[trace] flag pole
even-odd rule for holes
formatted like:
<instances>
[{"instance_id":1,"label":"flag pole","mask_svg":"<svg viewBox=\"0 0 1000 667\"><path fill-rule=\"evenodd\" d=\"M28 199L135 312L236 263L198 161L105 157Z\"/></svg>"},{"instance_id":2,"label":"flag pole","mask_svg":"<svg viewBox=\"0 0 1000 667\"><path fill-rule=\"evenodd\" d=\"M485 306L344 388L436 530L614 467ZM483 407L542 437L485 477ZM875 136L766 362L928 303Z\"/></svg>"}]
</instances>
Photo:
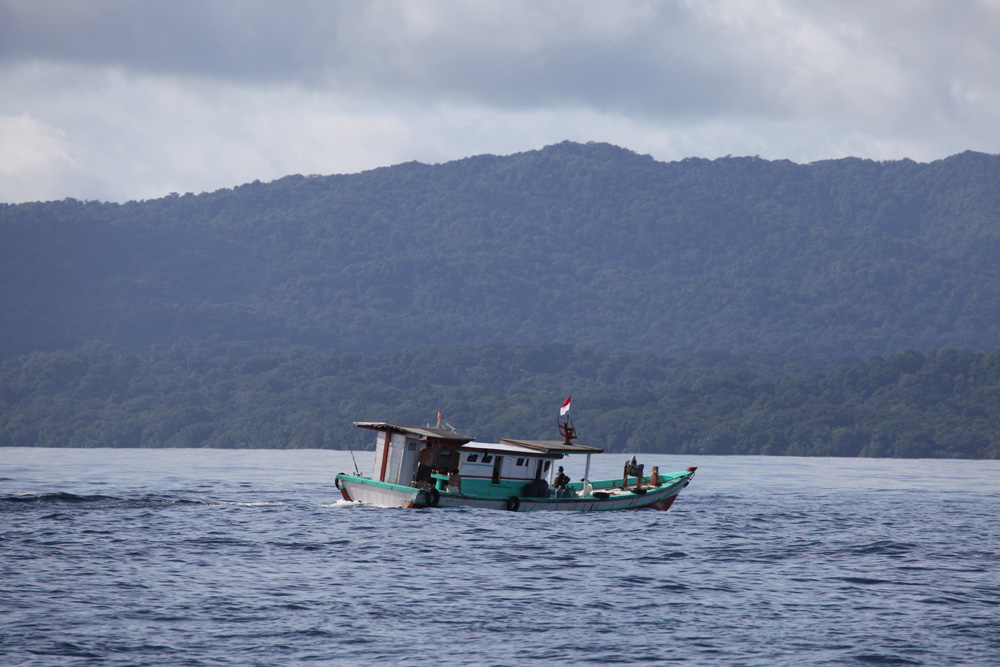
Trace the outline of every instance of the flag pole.
<instances>
[{"instance_id":1,"label":"flag pole","mask_svg":"<svg viewBox=\"0 0 1000 667\"><path fill-rule=\"evenodd\" d=\"M576 438L575 430L571 425L568 415L571 402L571 395L564 402L560 409L560 417L565 417L565 422L559 422L560 430L564 438L565 444L572 444L572 440ZM591 452L587 452L586 457L585 470L581 495L588 495L587 488L589 484L589 472L591 460Z\"/></svg>"}]
</instances>

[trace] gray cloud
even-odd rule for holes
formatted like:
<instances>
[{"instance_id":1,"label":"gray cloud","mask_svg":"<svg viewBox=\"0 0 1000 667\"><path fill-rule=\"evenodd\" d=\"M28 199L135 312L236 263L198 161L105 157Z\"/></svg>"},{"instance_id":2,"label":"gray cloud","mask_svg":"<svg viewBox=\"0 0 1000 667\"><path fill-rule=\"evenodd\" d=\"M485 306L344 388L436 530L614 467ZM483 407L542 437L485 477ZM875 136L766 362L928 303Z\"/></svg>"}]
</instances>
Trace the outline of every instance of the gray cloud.
<instances>
[{"instance_id":1,"label":"gray cloud","mask_svg":"<svg viewBox=\"0 0 1000 667\"><path fill-rule=\"evenodd\" d=\"M511 152L566 139L615 141L662 159L699 155L754 153L803 161L855 153L866 157L930 159L966 149L1000 151L1000 76L1000 1L893 0L808 3L793 1L681 1L376 0L370 1L287 0L281 3L245 0L6 0L0 4L0 135L23 155L36 145L49 159L28 160L20 171L11 157L0 157L0 198L53 190L43 183L104 183L100 197L178 187L225 185L253 165L261 179L291 171L368 168L392 160L452 158L475 152ZM197 181L184 174L174 148L188 145L188 157L223 182ZM122 160L134 164L131 186L109 170ZM242 156L237 166L206 153L223 149ZM17 135L16 128L31 125L33 133ZM279 138L259 136L262 127Z\"/></svg>"},{"instance_id":2,"label":"gray cloud","mask_svg":"<svg viewBox=\"0 0 1000 667\"><path fill-rule=\"evenodd\" d=\"M5 4L0 32L0 54L5 61L39 60L99 66L118 66L147 72L266 80L297 68L296 55L307 56L302 43L275 9L280 5L246 2L197 2L97 0L82 2L71 0L9 0Z\"/></svg>"},{"instance_id":3,"label":"gray cloud","mask_svg":"<svg viewBox=\"0 0 1000 667\"><path fill-rule=\"evenodd\" d=\"M312 87L366 94L444 97L517 107L579 103L653 115L702 111L773 113L798 109L864 106L855 96L905 94L907 86L941 88L962 77L995 88L994 64L998 53L998 12L995 4L968 2L713 3L653 2L476 2L412 0L371 2L288 0L282 3L251 1L7 0L0 42L4 61L36 60L119 67L144 72L265 83L292 81Z\"/></svg>"}]
</instances>

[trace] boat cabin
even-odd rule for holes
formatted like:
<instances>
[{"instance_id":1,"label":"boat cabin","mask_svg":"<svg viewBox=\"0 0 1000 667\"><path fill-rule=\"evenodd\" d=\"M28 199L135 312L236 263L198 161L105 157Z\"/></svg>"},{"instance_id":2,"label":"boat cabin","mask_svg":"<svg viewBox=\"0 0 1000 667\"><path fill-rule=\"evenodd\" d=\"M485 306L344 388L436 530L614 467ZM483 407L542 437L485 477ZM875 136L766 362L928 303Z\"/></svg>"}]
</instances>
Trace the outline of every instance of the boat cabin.
<instances>
[{"instance_id":1,"label":"boat cabin","mask_svg":"<svg viewBox=\"0 0 1000 667\"><path fill-rule=\"evenodd\" d=\"M556 461L570 454L583 454L587 456L584 480L585 486L589 472L590 455L604 450L564 441L541 441L502 439L497 443L476 442L473 438L440 428L407 426L381 422L355 422L356 427L377 431L371 480L412 487L415 483L419 452L429 445L432 449L432 476L439 490L447 491L455 473L459 476L462 494L491 497L546 497L548 486L552 480Z\"/></svg>"}]
</instances>

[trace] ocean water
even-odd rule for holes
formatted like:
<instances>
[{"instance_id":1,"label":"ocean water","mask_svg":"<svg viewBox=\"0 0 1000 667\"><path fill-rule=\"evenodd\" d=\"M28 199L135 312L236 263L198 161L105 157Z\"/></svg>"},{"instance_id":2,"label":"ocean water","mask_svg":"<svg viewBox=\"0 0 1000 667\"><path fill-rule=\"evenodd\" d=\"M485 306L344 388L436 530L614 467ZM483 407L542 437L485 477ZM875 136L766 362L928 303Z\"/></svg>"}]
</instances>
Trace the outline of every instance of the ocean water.
<instances>
[{"instance_id":1,"label":"ocean water","mask_svg":"<svg viewBox=\"0 0 1000 667\"><path fill-rule=\"evenodd\" d=\"M0 448L0 665L22 665L518 665L1000 665L1000 461L964 461L642 456L638 460L666 471L700 466L696 477L669 512L643 511L575 515L474 510L384 510L342 502L332 482L335 472L353 470L350 453L330 451L164 450L67 450ZM600 455L592 467L599 477L620 472L625 455ZM366 472L372 453L361 452L357 461ZM569 471L580 477L583 460L571 460Z\"/></svg>"}]
</instances>

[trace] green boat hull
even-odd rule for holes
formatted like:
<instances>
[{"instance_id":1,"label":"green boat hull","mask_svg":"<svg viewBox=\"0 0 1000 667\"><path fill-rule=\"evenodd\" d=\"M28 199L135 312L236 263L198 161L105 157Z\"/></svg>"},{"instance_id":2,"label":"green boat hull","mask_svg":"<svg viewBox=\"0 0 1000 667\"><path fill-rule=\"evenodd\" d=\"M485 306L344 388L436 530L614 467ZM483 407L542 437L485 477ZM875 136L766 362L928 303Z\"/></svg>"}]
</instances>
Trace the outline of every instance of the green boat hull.
<instances>
[{"instance_id":1,"label":"green boat hull","mask_svg":"<svg viewBox=\"0 0 1000 667\"><path fill-rule=\"evenodd\" d=\"M428 491L406 486L383 482L359 475L337 474L335 483L344 500L382 507L413 508L440 507L467 507L511 511L574 511L578 512L611 511L630 509L669 509L681 490L689 484L695 473L694 468L681 472L658 474L656 485L650 476L644 476L640 485L638 478L630 477L624 483L622 478L590 481L586 494L580 481L567 486L573 493L572 497L535 497L523 494L524 485L495 485L484 493L459 493L445 490L446 478L440 477L436 480L437 487Z\"/></svg>"}]
</instances>

